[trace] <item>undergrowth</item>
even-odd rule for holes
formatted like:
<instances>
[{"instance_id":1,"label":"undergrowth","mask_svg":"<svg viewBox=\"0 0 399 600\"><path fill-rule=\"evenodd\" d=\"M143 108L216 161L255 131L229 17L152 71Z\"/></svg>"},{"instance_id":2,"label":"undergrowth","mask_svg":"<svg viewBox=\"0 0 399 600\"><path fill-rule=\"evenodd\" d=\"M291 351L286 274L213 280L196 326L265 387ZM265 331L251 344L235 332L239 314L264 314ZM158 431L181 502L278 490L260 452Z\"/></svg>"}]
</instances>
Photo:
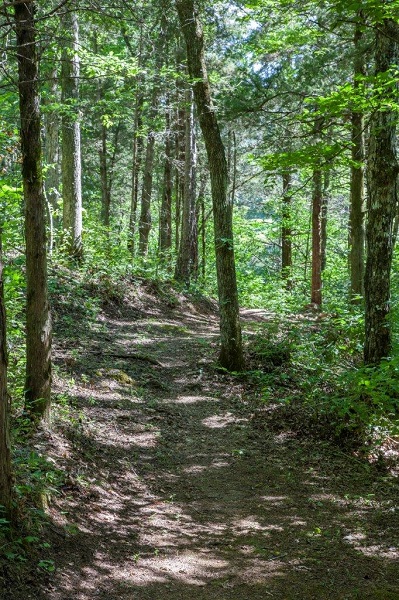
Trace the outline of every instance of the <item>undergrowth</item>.
<instances>
[{"instance_id":1,"label":"undergrowth","mask_svg":"<svg viewBox=\"0 0 399 600\"><path fill-rule=\"evenodd\" d=\"M262 402L275 410L266 412L276 428L290 427L300 434L331 439L343 447L360 448L369 453L377 453L387 438L399 435L399 358L395 357L382 363L377 367L362 367L362 350L363 320L361 312L353 310L333 315L311 316L305 314L277 319L272 322L260 325L254 338L249 341L247 349L251 368L251 376L260 390Z\"/></svg>"}]
</instances>

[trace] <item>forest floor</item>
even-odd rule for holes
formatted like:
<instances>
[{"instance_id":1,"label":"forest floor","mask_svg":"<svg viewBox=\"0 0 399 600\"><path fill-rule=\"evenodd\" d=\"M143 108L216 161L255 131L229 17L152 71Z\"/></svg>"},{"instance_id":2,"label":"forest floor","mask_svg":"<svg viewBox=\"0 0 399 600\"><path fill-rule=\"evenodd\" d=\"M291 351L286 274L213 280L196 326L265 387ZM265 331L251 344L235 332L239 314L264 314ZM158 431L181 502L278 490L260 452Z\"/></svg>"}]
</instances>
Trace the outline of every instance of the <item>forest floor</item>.
<instances>
[{"instance_id":1,"label":"forest floor","mask_svg":"<svg viewBox=\"0 0 399 600\"><path fill-rule=\"evenodd\" d=\"M71 326L75 336L56 343L56 391L64 393L67 384L67 405L58 409L58 419L51 430L40 431L34 443L67 475L60 494L53 496L48 503L50 554L55 563L55 572L10 582L1 599L18 600L196 600L326 599L399 600L399 511L397 478L332 444L298 434L284 426L272 427L269 417L276 405L264 406L250 383L215 370L219 324L213 305L170 300L147 287L139 287L124 304L103 310L94 331L78 321ZM243 311L243 329L250 333L258 322L271 317L261 311Z\"/></svg>"}]
</instances>

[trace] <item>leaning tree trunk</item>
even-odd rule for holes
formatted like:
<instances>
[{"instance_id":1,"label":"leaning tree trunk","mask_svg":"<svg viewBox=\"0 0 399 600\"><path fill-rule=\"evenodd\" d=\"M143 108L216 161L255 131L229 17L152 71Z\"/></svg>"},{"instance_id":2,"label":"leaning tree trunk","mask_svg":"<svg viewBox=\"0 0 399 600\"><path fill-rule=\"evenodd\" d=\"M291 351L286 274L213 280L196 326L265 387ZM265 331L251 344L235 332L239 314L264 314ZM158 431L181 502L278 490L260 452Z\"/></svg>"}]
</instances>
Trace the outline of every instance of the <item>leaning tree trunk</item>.
<instances>
[{"instance_id":1,"label":"leaning tree trunk","mask_svg":"<svg viewBox=\"0 0 399 600\"><path fill-rule=\"evenodd\" d=\"M350 293L352 302L358 302L364 291L364 254L365 238L364 215L364 165L365 153L364 130L364 115L358 111L354 111L351 116L352 134L352 159L350 193L350 254L349 258L350 266ZM364 51L362 42L363 34L361 25L362 11L358 15L359 20L356 24L354 38L355 53L354 66L354 91L356 92L362 84L361 78L366 74Z\"/></svg>"},{"instance_id":2,"label":"leaning tree trunk","mask_svg":"<svg viewBox=\"0 0 399 600\"><path fill-rule=\"evenodd\" d=\"M176 6L183 34L186 42L189 73L194 82L193 87L198 116L207 151L210 173L213 205L216 261L220 315L221 347L219 361L222 366L230 370L241 370L244 366L238 299L233 242L232 212L233 208L228 196L228 176L225 152L214 108L211 99L210 87L205 64L203 32L193 0L176 0Z\"/></svg>"},{"instance_id":3,"label":"leaning tree trunk","mask_svg":"<svg viewBox=\"0 0 399 600\"><path fill-rule=\"evenodd\" d=\"M384 358L389 357L392 348L391 329L389 320L390 306L390 279L394 241L394 221L397 208L397 179L399 170L396 152L396 131L397 113L386 104L397 102L397 85L389 92L385 90L380 99L383 105L380 109L375 110L371 118L370 141L368 168L368 180L369 196L368 200L367 249L367 258L365 274L365 337L364 357L366 364L377 364ZM398 64L398 43L399 25L392 19L386 19L376 27L375 76L386 73Z\"/></svg>"},{"instance_id":4,"label":"leaning tree trunk","mask_svg":"<svg viewBox=\"0 0 399 600\"><path fill-rule=\"evenodd\" d=\"M6 333L6 316L4 300L3 279L2 248L2 229L0 226L0 517L11 518L12 506L12 474L11 459L10 436L10 413L9 398L7 388L7 356Z\"/></svg>"},{"instance_id":5,"label":"leaning tree trunk","mask_svg":"<svg viewBox=\"0 0 399 600\"><path fill-rule=\"evenodd\" d=\"M82 233L82 195L81 172L81 145L79 109L77 105L79 98L79 83L80 69L78 53L79 41L79 28L76 14L66 9L61 20L63 33L65 37L62 58L61 82L62 86L62 100L66 109L62 118L62 161L61 165L62 175L63 217L63 228L67 231L69 252L72 257L80 260L83 254Z\"/></svg>"},{"instance_id":6,"label":"leaning tree trunk","mask_svg":"<svg viewBox=\"0 0 399 600\"><path fill-rule=\"evenodd\" d=\"M48 301L45 223L45 204L41 166L41 132L40 103L38 89L38 67L35 28L36 3L32 1L15 4L15 16L19 80L19 98L21 125L22 172L25 208L26 270L26 296L27 300L26 315L26 410L35 418L48 417L50 408L51 374L51 319Z\"/></svg>"}]
</instances>

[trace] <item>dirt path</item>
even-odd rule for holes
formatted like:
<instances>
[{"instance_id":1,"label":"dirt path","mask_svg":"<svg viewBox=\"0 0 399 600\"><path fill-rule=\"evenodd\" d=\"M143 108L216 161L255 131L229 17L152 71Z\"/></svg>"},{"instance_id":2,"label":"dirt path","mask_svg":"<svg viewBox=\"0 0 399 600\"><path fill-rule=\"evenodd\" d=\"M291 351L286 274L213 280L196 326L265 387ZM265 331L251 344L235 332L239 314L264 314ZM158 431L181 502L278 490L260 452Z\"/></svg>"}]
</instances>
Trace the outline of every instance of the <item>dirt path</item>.
<instances>
[{"instance_id":1,"label":"dirt path","mask_svg":"<svg viewBox=\"0 0 399 600\"><path fill-rule=\"evenodd\" d=\"M45 589L27 594L27 598L51 600L186 600L335 599L399 599L397 483L388 477L380 477L373 469L327 445L296 438L291 432L270 432L256 412L256 402L242 384L212 369L218 327L214 316L171 309L165 318L165 306L155 305L145 316L128 309L103 323L102 329L86 348L64 348L64 357L71 359L70 395L76 398L77 423L64 436L51 436L51 450L57 462L67 466L69 475L63 496L51 503L53 554L57 568ZM246 321L257 317L248 313Z\"/></svg>"}]
</instances>

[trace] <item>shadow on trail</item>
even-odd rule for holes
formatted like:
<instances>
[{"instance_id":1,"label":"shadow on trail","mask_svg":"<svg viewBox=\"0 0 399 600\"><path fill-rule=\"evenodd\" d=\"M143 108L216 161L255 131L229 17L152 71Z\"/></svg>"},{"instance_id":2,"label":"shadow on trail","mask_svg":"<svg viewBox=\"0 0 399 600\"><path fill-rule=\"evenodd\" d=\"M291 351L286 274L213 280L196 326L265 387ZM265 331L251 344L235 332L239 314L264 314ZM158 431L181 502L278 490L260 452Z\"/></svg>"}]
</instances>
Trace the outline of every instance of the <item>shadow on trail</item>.
<instances>
[{"instance_id":1,"label":"shadow on trail","mask_svg":"<svg viewBox=\"0 0 399 600\"><path fill-rule=\"evenodd\" d=\"M159 366L150 365L144 360L115 360L106 371L106 357L89 356L74 366L77 376L85 379L72 390L76 406L86 416L78 432L74 426L65 432L70 441L67 462L72 482L51 508L57 569L50 588L41 592L45 600L185 600L192 597L198 600L331 599L391 600L399 598L397 554L399 524L396 481L381 477L367 465L327 445L298 439L289 432L279 435L258 427L242 385L227 377L213 373L209 366L213 356L212 342L217 333L213 319L192 320L177 315L168 322L113 319L108 327L106 352L117 352L135 348L157 358ZM125 383L118 381L119 372L129 376Z\"/></svg>"}]
</instances>

